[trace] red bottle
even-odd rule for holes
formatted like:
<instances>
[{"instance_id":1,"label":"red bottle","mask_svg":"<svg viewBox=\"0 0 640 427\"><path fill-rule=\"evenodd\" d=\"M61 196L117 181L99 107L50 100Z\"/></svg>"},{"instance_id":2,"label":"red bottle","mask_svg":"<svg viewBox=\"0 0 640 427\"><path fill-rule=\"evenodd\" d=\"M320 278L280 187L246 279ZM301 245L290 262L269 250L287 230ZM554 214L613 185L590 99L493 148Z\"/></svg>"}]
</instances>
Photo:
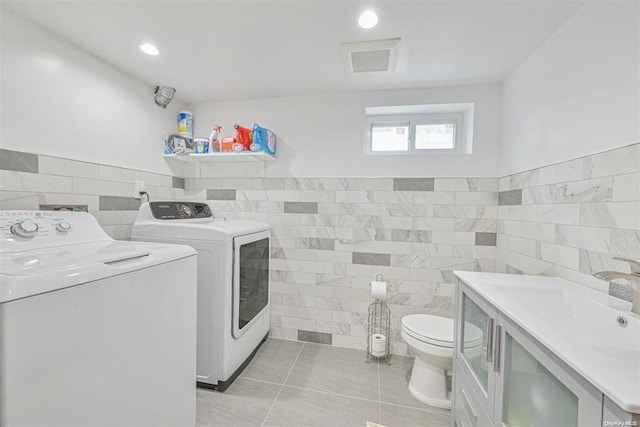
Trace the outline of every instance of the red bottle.
<instances>
[{"instance_id":1,"label":"red bottle","mask_svg":"<svg viewBox=\"0 0 640 427\"><path fill-rule=\"evenodd\" d=\"M251 129L243 127L237 124L234 124L234 128L236 129L236 133L235 140L243 145L245 151L249 151L252 143L252 136L253 132Z\"/></svg>"}]
</instances>

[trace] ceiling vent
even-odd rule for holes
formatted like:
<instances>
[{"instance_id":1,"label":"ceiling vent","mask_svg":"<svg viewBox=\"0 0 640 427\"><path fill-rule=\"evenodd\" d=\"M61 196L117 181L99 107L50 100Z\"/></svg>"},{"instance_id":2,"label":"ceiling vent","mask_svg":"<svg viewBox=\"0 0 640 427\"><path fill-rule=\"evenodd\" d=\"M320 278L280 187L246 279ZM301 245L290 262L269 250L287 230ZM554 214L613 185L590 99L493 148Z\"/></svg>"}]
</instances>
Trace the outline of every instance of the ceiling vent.
<instances>
[{"instance_id":1,"label":"ceiling vent","mask_svg":"<svg viewBox=\"0 0 640 427\"><path fill-rule=\"evenodd\" d=\"M400 38L352 43L341 43L341 47L344 70L347 74L356 73L395 71L397 60Z\"/></svg>"}]
</instances>

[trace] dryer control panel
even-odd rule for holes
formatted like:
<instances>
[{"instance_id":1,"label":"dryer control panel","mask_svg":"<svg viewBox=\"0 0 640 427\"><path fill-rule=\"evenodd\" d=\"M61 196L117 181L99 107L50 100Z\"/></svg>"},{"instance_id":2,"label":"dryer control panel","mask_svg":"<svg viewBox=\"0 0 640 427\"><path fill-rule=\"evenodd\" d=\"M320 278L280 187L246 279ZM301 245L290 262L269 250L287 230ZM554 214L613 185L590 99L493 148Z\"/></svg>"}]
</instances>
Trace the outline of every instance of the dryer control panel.
<instances>
[{"instance_id":1,"label":"dryer control panel","mask_svg":"<svg viewBox=\"0 0 640 427\"><path fill-rule=\"evenodd\" d=\"M204 203L186 202L150 202L150 207L153 217L157 219L167 220L176 219L193 219L208 218L212 217L211 211L208 205Z\"/></svg>"}]
</instances>

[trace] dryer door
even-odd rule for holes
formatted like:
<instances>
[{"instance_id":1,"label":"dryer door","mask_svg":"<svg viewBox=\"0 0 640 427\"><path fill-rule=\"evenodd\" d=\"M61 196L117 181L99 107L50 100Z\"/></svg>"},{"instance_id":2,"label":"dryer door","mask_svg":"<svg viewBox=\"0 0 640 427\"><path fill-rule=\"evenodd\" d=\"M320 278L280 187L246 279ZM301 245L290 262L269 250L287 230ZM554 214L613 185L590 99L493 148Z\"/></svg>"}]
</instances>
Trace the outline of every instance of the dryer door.
<instances>
[{"instance_id":1,"label":"dryer door","mask_svg":"<svg viewBox=\"0 0 640 427\"><path fill-rule=\"evenodd\" d=\"M233 262L234 266L233 273L233 337L237 339L245 333L265 312L269 303L270 257L270 230L247 235L237 236L233 238L234 251Z\"/></svg>"}]
</instances>

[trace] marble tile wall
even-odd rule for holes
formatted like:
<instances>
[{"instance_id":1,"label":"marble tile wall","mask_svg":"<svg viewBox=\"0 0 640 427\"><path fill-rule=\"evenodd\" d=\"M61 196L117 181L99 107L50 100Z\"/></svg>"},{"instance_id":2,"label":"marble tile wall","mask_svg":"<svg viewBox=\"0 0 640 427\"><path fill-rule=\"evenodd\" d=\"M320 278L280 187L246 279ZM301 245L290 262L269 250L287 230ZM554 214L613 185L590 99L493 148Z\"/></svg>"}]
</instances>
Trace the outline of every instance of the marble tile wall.
<instances>
[{"instance_id":1,"label":"marble tile wall","mask_svg":"<svg viewBox=\"0 0 640 427\"><path fill-rule=\"evenodd\" d=\"M612 259L614 255L640 258L640 144L500 178L224 178L181 179L172 176L0 149L0 209L37 209L41 205L85 205L112 237L127 240L140 202L133 198L134 181L144 181L152 200L207 200L216 215L265 221L273 226L272 259L272 333L274 337L327 343L341 347L365 348L369 284L380 273L389 284L388 300L392 313L392 352L405 355L406 347L399 335L401 316L414 313L428 313L452 316L453 299L452 270L467 270L556 275L629 299L631 290L625 282L608 284L592 277L594 272L606 269L629 270L626 265Z\"/></svg>"},{"instance_id":2,"label":"marble tile wall","mask_svg":"<svg viewBox=\"0 0 640 427\"><path fill-rule=\"evenodd\" d=\"M608 284L593 277L593 273L603 270L629 271L629 266L612 258L618 256L640 259L640 143L617 149L505 177L499 179L497 248L496 269L501 272L552 275L566 278L630 300L630 287L624 282Z\"/></svg>"},{"instance_id":3,"label":"marble tile wall","mask_svg":"<svg viewBox=\"0 0 640 427\"><path fill-rule=\"evenodd\" d=\"M320 342L343 347L366 349L367 310L370 303L369 284L380 273L389 284L388 301L392 314L392 352L405 355L406 347L400 336L400 318L406 314L429 313L451 316L454 295L452 270L495 271L498 187L498 179L380 178L263 178L230 179L202 178L186 180L186 191L190 197L207 201L216 216L240 217L269 223L273 228L271 289L272 315L272 337Z\"/></svg>"},{"instance_id":4,"label":"marble tile wall","mask_svg":"<svg viewBox=\"0 0 640 427\"><path fill-rule=\"evenodd\" d=\"M129 239L132 226L141 202L134 197L134 181L143 181L146 185L146 190L152 199L181 199L185 197L184 186L184 179L179 179L171 176L53 157L0 149L0 209L39 209L40 205L86 205L88 210L95 216L108 234L117 239Z\"/></svg>"}]
</instances>

